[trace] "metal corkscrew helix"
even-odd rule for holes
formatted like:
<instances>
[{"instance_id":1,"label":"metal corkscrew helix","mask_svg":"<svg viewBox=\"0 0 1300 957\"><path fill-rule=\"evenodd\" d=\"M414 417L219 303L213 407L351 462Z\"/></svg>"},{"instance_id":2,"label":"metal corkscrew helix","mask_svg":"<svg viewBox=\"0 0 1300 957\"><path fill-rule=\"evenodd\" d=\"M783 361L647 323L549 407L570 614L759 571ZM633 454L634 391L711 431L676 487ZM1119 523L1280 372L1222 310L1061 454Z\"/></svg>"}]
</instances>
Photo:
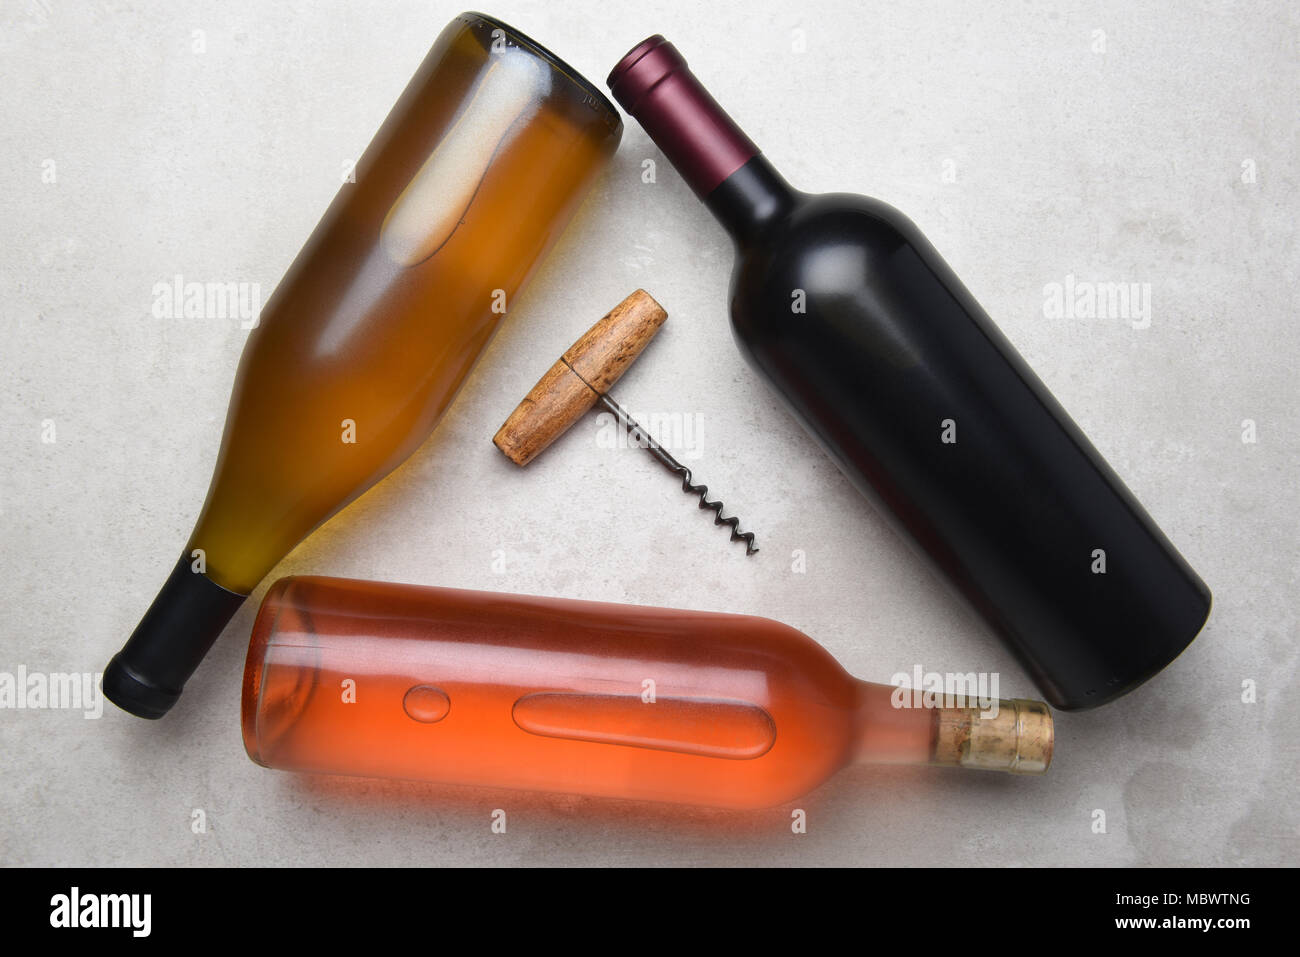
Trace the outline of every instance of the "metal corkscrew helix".
<instances>
[{"instance_id":1,"label":"metal corkscrew helix","mask_svg":"<svg viewBox=\"0 0 1300 957\"><path fill-rule=\"evenodd\" d=\"M714 525L729 527L732 542L744 541L747 557L758 552L753 532L740 532L738 516L723 517L723 502L708 500L708 486L693 484L691 471L676 460L608 394L608 390L646 346L667 317L666 311L643 290L635 291L581 336L538 382L500 428L493 441L504 454L518 465L526 465L597 403L613 414L634 441L682 481L682 491L699 496L698 508L714 512Z\"/></svg>"},{"instance_id":2,"label":"metal corkscrew helix","mask_svg":"<svg viewBox=\"0 0 1300 957\"><path fill-rule=\"evenodd\" d=\"M624 409L607 394L599 396L599 403L614 415L631 436L632 441L639 445L669 470L682 478L682 491L699 496L698 508L711 510L715 513L714 524L729 526L731 533L731 541L745 541L746 555L752 555L760 550L754 543L754 532L739 532L739 518L735 516L724 518L722 514L724 503L720 501L708 501L708 486L692 484L692 472L682 465L635 421Z\"/></svg>"}]
</instances>

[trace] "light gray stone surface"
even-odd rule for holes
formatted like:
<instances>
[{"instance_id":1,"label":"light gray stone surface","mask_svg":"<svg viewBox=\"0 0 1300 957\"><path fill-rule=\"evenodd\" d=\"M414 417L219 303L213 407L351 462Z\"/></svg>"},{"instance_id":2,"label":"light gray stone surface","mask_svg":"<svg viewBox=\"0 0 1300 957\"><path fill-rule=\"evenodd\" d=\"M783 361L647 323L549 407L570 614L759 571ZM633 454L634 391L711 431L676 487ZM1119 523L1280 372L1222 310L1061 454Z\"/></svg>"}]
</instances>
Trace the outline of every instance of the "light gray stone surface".
<instances>
[{"instance_id":1,"label":"light gray stone surface","mask_svg":"<svg viewBox=\"0 0 1300 957\"><path fill-rule=\"evenodd\" d=\"M257 767L244 756L237 719L242 657L256 602L246 605L165 721L144 723L109 706L97 721L69 711L0 711L0 862L7 864L1260 864L1296 862L1298 519L1296 241L1300 14L1290 3L750 3L502 3L490 11L533 35L597 81L634 42L662 31L789 178L805 189L871 192L911 214L1216 593L1210 626L1173 667L1127 698L1093 713L1059 715L1056 764L1040 779L922 769L850 769L807 799L808 834L790 834L790 808L743 814L416 784L291 776ZM185 541L207 486L244 333L235 322L155 319L152 286L172 278L256 282L269 293L456 5L421 2L5 2L0 7L0 242L0 449L0 671L100 671L141 616ZM737 353L723 310L731 257L725 237L634 123L614 163L487 351L431 443L283 561L274 575L314 573L769 615L812 634L858 676L885 682L900 670L999 671L1004 695L1037 694L1009 654L947 592L817 450ZM593 419L521 473L490 446L490 435L547 363L582 329L637 285L651 290L672 318L617 391L634 412L701 416L698 472L759 535L763 553L748 561L643 454L601 448ZM1151 323L1045 318L1044 287L1065 280L1150 283ZM489 813L509 808L508 834L490 833ZM657 183L640 181L645 158L659 159ZM193 810L206 812L207 833L191 833ZM793 550L806 552L806 573L792 572Z\"/></svg>"}]
</instances>

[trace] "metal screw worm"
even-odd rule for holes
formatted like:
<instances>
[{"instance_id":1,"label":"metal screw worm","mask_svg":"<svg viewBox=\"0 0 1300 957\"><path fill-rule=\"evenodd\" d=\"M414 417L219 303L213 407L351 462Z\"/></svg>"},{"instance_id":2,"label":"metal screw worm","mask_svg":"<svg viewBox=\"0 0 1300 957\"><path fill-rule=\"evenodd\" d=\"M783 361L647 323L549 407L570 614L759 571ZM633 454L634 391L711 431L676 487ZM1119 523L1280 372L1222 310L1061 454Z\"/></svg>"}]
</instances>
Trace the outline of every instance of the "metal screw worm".
<instances>
[{"instance_id":1,"label":"metal screw worm","mask_svg":"<svg viewBox=\"0 0 1300 957\"><path fill-rule=\"evenodd\" d=\"M739 531L740 520L737 516L723 517L724 502L718 501L708 501L708 486L692 484L692 472L680 463L637 423L608 393L599 396L598 403L615 415L619 422L628 432L632 440L668 469L681 478L683 491L699 497L698 508L711 510L715 513L714 520L715 525L724 525L730 527L731 541L745 541L747 557L756 553L760 550L755 544L755 533Z\"/></svg>"}]
</instances>

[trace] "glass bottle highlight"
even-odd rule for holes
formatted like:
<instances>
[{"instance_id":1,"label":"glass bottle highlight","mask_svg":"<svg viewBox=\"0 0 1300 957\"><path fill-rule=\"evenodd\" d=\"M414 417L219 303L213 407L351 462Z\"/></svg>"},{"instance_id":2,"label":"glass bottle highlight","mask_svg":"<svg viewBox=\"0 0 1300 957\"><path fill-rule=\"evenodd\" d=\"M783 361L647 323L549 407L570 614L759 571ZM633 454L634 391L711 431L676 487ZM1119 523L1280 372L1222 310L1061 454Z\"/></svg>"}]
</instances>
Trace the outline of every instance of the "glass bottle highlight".
<instances>
[{"instance_id":1,"label":"glass bottle highlight","mask_svg":"<svg viewBox=\"0 0 1300 957\"><path fill-rule=\"evenodd\" d=\"M615 149L622 130L617 110L595 87L533 41L492 18L465 13L444 30L343 188L268 302L241 358L214 476L201 514L179 563L133 635L105 672L103 690L114 703L142 717L159 717L177 701L185 682L247 594L298 541L404 461L433 430L516 296Z\"/></svg>"},{"instance_id":2,"label":"glass bottle highlight","mask_svg":"<svg viewBox=\"0 0 1300 957\"><path fill-rule=\"evenodd\" d=\"M257 616L246 662L241 723L247 752L258 763L283 770L414 779L737 808L778 805L811 791L849 763L935 764L1026 773L1044 772L1051 760L1054 724L1045 704L1020 700L965 702L949 707L918 707L896 687L856 680L811 638L788 626L765 618L326 578L292 577L274 583Z\"/></svg>"}]
</instances>

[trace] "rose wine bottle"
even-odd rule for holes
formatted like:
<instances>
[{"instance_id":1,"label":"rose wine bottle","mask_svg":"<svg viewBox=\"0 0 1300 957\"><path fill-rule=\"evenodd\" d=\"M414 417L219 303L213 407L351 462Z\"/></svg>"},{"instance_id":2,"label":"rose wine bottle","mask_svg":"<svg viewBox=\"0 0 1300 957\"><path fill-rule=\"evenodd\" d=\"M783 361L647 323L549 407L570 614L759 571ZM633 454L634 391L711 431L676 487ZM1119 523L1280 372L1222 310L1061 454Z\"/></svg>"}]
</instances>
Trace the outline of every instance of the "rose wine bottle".
<instances>
[{"instance_id":1,"label":"rose wine bottle","mask_svg":"<svg viewBox=\"0 0 1300 957\"><path fill-rule=\"evenodd\" d=\"M277 562L304 537L404 461L432 431L520 291L614 151L622 131L617 110L597 89L533 41L491 18L465 13L444 30L364 155L269 301L242 354L207 500L178 563L134 633L105 671L102 690L117 705L141 717L158 718L175 703L186 681L244 599Z\"/></svg>"},{"instance_id":2,"label":"rose wine bottle","mask_svg":"<svg viewBox=\"0 0 1300 957\"><path fill-rule=\"evenodd\" d=\"M256 616L246 663L241 717L246 751L259 764L284 770L398 778L754 809L784 803L812 790L850 763L933 764L1024 773L1044 772L1051 760L1054 723L1045 705L1034 701L925 698L900 688L853 679L819 644L787 625L757 617L311 577L292 577L274 583Z\"/></svg>"},{"instance_id":3,"label":"rose wine bottle","mask_svg":"<svg viewBox=\"0 0 1300 957\"><path fill-rule=\"evenodd\" d=\"M875 502L1016 652L1051 704L1067 710L1095 706L1125 693L1163 668L1193 640L1210 613L1210 592L912 222L882 201L846 194L811 195L793 189L700 84L673 45L657 35L639 44L615 67L608 81L616 100L639 122L735 241L735 261L730 290L730 317L740 349L859 490Z\"/></svg>"}]
</instances>

